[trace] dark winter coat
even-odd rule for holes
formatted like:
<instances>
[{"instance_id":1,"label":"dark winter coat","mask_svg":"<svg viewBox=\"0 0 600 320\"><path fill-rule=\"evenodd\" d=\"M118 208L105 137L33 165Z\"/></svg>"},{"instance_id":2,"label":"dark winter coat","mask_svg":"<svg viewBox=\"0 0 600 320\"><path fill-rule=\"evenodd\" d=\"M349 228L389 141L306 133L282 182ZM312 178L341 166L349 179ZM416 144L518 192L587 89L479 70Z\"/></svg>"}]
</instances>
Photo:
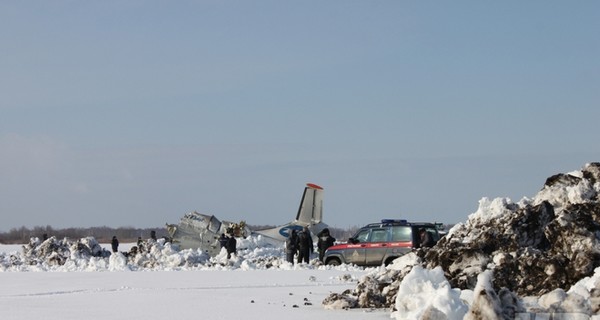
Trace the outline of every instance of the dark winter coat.
<instances>
[{"instance_id":1,"label":"dark winter coat","mask_svg":"<svg viewBox=\"0 0 600 320\"><path fill-rule=\"evenodd\" d=\"M309 264L310 255L314 250L313 244L312 237L309 230L306 228L298 234L298 263L304 262Z\"/></svg>"},{"instance_id":2,"label":"dark winter coat","mask_svg":"<svg viewBox=\"0 0 600 320\"><path fill-rule=\"evenodd\" d=\"M308 249L309 252L313 252L314 250L312 238L310 231L306 230L304 230L299 232L298 237L298 247L300 251Z\"/></svg>"},{"instance_id":3,"label":"dark winter coat","mask_svg":"<svg viewBox=\"0 0 600 320\"><path fill-rule=\"evenodd\" d=\"M232 253L235 254L236 252L237 241L236 241L235 237L232 236L228 238L226 245L227 255L228 253L227 257L230 258Z\"/></svg>"},{"instance_id":4,"label":"dark winter coat","mask_svg":"<svg viewBox=\"0 0 600 320\"><path fill-rule=\"evenodd\" d=\"M296 230L292 230L291 233L285 243L286 253L286 259L289 263L293 263L294 261L294 255L297 253L298 249L298 238Z\"/></svg>"},{"instance_id":5,"label":"dark winter coat","mask_svg":"<svg viewBox=\"0 0 600 320\"><path fill-rule=\"evenodd\" d=\"M221 248L226 247L228 241L228 237L223 233L222 233L219 239L219 243Z\"/></svg>"},{"instance_id":6,"label":"dark winter coat","mask_svg":"<svg viewBox=\"0 0 600 320\"><path fill-rule=\"evenodd\" d=\"M287 252L291 252L295 254L298 249L298 236L296 231L294 230L293 230L288 238L285 243L286 249Z\"/></svg>"},{"instance_id":7,"label":"dark winter coat","mask_svg":"<svg viewBox=\"0 0 600 320\"><path fill-rule=\"evenodd\" d=\"M117 238L115 237L117 236L113 236L111 243L112 250L113 252L117 252L118 250L119 242Z\"/></svg>"},{"instance_id":8,"label":"dark winter coat","mask_svg":"<svg viewBox=\"0 0 600 320\"><path fill-rule=\"evenodd\" d=\"M326 235L326 236L319 238L318 245L317 244L319 251L323 251L327 250L330 247L334 245L336 240L335 238L329 235Z\"/></svg>"},{"instance_id":9,"label":"dark winter coat","mask_svg":"<svg viewBox=\"0 0 600 320\"><path fill-rule=\"evenodd\" d=\"M420 231L420 247L433 247L435 244L435 240L434 242L433 238L429 232L425 231Z\"/></svg>"},{"instance_id":10,"label":"dark winter coat","mask_svg":"<svg viewBox=\"0 0 600 320\"><path fill-rule=\"evenodd\" d=\"M336 239L331 236L328 231L323 231L318 234L318 239L317 246L319 250L319 252L323 252L330 247L334 245Z\"/></svg>"},{"instance_id":11,"label":"dark winter coat","mask_svg":"<svg viewBox=\"0 0 600 320\"><path fill-rule=\"evenodd\" d=\"M324 256L325 252L329 247L333 246L336 240L336 239L332 237L329 233L329 231L326 227L325 229L320 232L319 231L318 238L317 247L319 251L319 260L323 261Z\"/></svg>"}]
</instances>

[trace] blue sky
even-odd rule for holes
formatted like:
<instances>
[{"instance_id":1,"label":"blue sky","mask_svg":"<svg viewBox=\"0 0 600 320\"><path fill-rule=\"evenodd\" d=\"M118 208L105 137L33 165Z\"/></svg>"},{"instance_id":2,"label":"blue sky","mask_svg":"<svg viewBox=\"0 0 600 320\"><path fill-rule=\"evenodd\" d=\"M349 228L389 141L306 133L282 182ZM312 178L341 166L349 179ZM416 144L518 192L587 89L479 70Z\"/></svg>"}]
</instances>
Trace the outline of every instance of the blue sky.
<instances>
[{"instance_id":1,"label":"blue sky","mask_svg":"<svg viewBox=\"0 0 600 320\"><path fill-rule=\"evenodd\" d=\"M360 225L383 218L460 222L477 209L480 197L532 197L552 174L580 169L587 162L600 161L600 150L597 143L600 93L600 5L597 1L457 2L409 1L114 1L4 1L0 3L0 195L1 231L24 225L159 227L193 210L216 215L219 219L262 224L287 223L295 214L305 182L312 182L325 187L324 219L331 225L342 227Z\"/></svg>"}]
</instances>

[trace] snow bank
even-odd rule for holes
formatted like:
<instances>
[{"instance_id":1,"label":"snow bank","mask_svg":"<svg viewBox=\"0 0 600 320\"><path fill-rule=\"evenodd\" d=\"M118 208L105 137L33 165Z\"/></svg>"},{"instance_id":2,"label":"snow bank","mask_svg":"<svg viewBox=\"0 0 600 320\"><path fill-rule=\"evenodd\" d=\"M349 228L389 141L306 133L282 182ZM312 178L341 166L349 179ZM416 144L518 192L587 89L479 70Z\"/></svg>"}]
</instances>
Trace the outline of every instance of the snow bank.
<instances>
[{"instance_id":1,"label":"snow bank","mask_svg":"<svg viewBox=\"0 0 600 320\"><path fill-rule=\"evenodd\" d=\"M54 272L77 271L83 272L102 271L148 271L215 270L255 270L278 269L286 270L309 269L360 270L353 266L342 266L334 267L321 265L315 255L310 264L292 264L285 261L284 256L283 246L278 247L267 245L261 237L238 238L238 252L229 259L224 249L214 257L210 257L207 253L196 249L177 250L172 244L161 239L157 241L150 239L146 240L140 249L136 246L132 246L129 251L112 253L100 246L94 238L90 237L74 240L51 237L42 242L37 238L32 238L30 242L23 246L22 252L0 253L0 271L6 272L23 271L50 271Z\"/></svg>"},{"instance_id":2,"label":"snow bank","mask_svg":"<svg viewBox=\"0 0 600 320\"><path fill-rule=\"evenodd\" d=\"M454 319L458 320L462 319L468 310L468 306L461 299L461 294L460 290L452 289L449 283L445 278L443 270L439 267L431 270L425 269L419 266L415 266L404 278L400 284L395 304L396 311L392 313L392 317L398 320L405 319L429 319L433 318Z\"/></svg>"},{"instance_id":3,"label":"snow bank","mask_svg":"<svg viewBox=\"0 0 600 320\"><path fill-rule=\"evenodd\" d=\"M355 307L383 307L396 309L392 315L398 319L452 319L456 318L479 319L529 318L536 314L561 318L600 316L600 199L600 163L588 163L579 171L551 176L533 199L524 198L516 204L507 198L481 199L478 210L469 216L466 222L458 224L431 249L416 249L412 254L419 258L414 267L406 264L402 273L387 267L360 280L355 291L332 295L324 302L334 305L337 299L356 299ZM360 302L363 296L369 296L370 302Z\"/></svg>"}]
</instances>

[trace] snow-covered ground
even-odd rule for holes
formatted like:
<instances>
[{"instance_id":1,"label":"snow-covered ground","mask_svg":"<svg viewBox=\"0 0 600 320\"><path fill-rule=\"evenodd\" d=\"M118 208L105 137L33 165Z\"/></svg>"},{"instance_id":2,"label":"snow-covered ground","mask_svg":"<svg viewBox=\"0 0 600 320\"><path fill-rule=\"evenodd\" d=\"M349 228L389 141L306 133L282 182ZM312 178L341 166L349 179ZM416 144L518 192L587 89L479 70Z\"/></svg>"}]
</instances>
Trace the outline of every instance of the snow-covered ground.
<instances>
[{"instance_id":1,"label":"snow-covered ground","mask_svg":"<svg viewBox=\"0 0 600 320\"><path fill-rule=\"evenodd\" d=\"M134 271L124 268L110 270L110 264L120 264L124 258L121 254L111 256L108 266L96 263L92 269L89 262L78 261L79 270L69 272L73 267L52 270L48 268L29 269L25 272L13 272L9 270L0 273L0 319L145 319L308 319L389 319L389 310L325 309L321 303L329 294L354 288L359 278L371 271L349 266L335 269L308 265L283 265L277 268L263 269L219 265L212 268L183 267L176 270L167 271L167 263L162 267ZM0 245L0 254L8 256L23 252L23 245ZM122 244L119 249L128 250L134 244ZM101 245L107 249L111 245Z\"/></svg>"},{"instance_id":2,"label":"snow-covered ground","mask_svg":"<svg viewBox=\"0 0 600 320\"><path fill-rule=\"evenodd\" d=\"M206 271L101 272L0 272L0 299L1 319L126 319L130 320L139 319L306 319L389 319L389 311L349 310L326 310L320 303L328 294L355 287L355 281L347 280L348 276L357 277L362 272L330 270L262 270Z\"/></svg>"}]
</instances>

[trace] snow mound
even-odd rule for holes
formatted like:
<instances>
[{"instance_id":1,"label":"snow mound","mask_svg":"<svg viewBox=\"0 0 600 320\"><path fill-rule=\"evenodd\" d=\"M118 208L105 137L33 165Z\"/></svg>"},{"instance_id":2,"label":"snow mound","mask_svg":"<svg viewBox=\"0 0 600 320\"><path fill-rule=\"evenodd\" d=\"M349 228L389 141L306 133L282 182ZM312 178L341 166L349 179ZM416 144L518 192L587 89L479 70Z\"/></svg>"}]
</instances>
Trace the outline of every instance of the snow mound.
<instances>
[{"instance_id":1,"label":"snow mound","mask_svg":"<svg viewBox=\"0 0 600 320\"><path fill-rule=\"evenodd\" d=\"M421 262L420 258L414 253L409 253L396 259L386 268L376 269L359 280L357 288L340 294L334 293L323 301L323 305L330 309L340 308L340 306L344 308L384 308L389 307L395 303L400 283L405 276L412 270L414 265L419 265Z\"/></svg>"},{"instance_id":2,"label":"snow mound","mask_svg":"<svg viewBox=\"0 0 600 320\"><path fill-rule=\"evenodd\" d=\"M443 270L439 267L431 270L425 269L419 266L415 266L404 278L400 284L395 304L396 311L392 313L392 317L398 320L405 319L462 319L468 310L468 305L461 300L460 294L460 290L452 289L449 283L444 276Z\"/></svg>"},{"instance_id":3,"label":"snow mound","mask_svg":"<svg viewBox=\"0 0 600 320\"><path fill-rule=\"evenodd\" d=\"M569 288L581 279L593 275L594 269L600 265L600 202L597 196L600 191L600 163L586 164L582 171L568 174L559 174L548 178L542 190L531 200L525 199L518 203L513 203L509 199L481 200L479 210L470 216L465 224L456 225L435 247L422 254L428 268L441 266L453 287L464 289L473 289L481 272L491 270L494 274L493 285L495 289L506 288L520 295L542 295L558 288Z\"/></svg>"},{"instance_id":4,"label":"snow mound","mask_svg":"<svg viewBox=\"0 0 600 320\"><path fill-rule=\"evenodd\" d=\"M526 318L535 314L562 314L566 317L598 315L600 307L600 180L600 163L588 163L579 171L551 176L533 199L524 198L516 204L508 198L480 199L478 210L469 216L467 222L458 224L432 248L419 249L397 260L411 260L398 269L396 262L389 267L384 267L360 280L355 290L331 295L323 304L335 305L339 299L355 300L354 308L376 307L393 308L395 319L463 319L487 319ZM461 290L459 295L453 290Z\"/></svg>"}]
</instances>

